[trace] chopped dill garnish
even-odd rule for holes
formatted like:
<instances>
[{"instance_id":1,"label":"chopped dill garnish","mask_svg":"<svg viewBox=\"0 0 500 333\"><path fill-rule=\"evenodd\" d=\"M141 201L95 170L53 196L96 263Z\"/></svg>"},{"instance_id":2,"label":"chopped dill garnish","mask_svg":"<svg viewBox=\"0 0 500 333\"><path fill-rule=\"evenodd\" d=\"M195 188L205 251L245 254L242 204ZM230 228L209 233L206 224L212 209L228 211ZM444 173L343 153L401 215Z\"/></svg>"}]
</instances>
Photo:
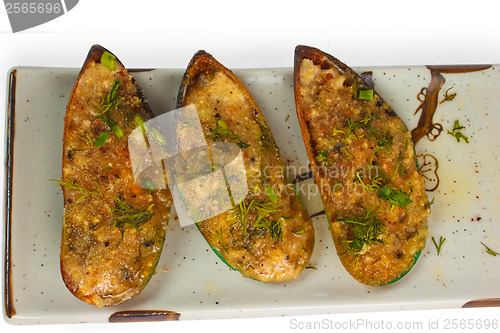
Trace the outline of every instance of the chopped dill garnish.
<instances>
[{"instance_id":1,"label":"chopped dill garnish","mask_svg":"<svg viewBox=\"0 0 500 333\"><path fill-rule=\"evenodd\" d=\"M218 119L216 123L216 127L210 130L210 134L208 134L205 138L214 140L215 141L229 141L234 142L241 148L248 148L250 145L242 141L240 137L230 130L228 129L228 125L226 121L222 119Z\"/></svg>"},{"instance_id":2,"label":"chopped dill garnish","mask_svg":"<svg viewBox=\"0 0 500 333\"><path fill-rule=\"evenodd\" d=\"M431 201L425 204L425 209L427 209L431 207L434 203L435 201L435 197L433 197Z\"/></svg>"},{"instance_id":3,"label":"chopped dill garnish","mask_svg":"<svg viewBox=\"0 0 500 333\"><path fill-rule=\"evenodd\" d=\"M277 220L273 220L272 215L274 213L281 212L281 207L285 202L279 203L278 204L279 198L272 188L269 186L264 190L267 196L267 200L259 201L252 199L247 204L247 200L243 200L237 205L231 209L241 220L241 227L244 235L246 238L248 226L251 220L253 220L252 227L255 228L265 228L270 232L272 237L279 241L282 241L282 223L281 219L289 219L293 217L288 217L280 216ZM236 219L232 217L227 220Z\"/></svg>"},{"instance_id":4,"label":"chopped dill garnish","mask_svg":"<svg viewBox=\"0 0 500 333\"><path fill-rule=\"evenodd\" d=\"M344 242L344 245L352 255L361 254L365 253L369 248L371 243L381 244L385 244L380 238L385 232L385 227L382 222L378 219L378 215L382 208L376 211L374 210L375 204L369 209L365 209L365 214L360 217L356 217L352 216L348 218L337 219L338 221L351 224L353 225L352 232L354 238L353 240Z\"/></svg>"},{"instance_id":5,"label":"chopped dill garnish","mask_svg":"<svg viewBox=\"0 0 500 333\"><path fill-rule=\"evenodd\" d=\"M349 157L352 159L354 159L354 156L344 147L346 146L342 146L341 150Z\"/></svg>"},{"instance_id":6,"label":"chopped dill garnish","mask_svg":"<svg viewBox=\"0 0 500 333\"><path fill-rule=\"evenodd\" d=\"M108 111L111 112L115 110L121 103L124 99L124 97L120 97L118 94L118 90L122 83L118 80L116 80L113 86L110 91L103 99L96 112L102 115L108 112Z\"/></svg>"},{"instance_id":7,"label":"chopped dill garnish","mask_svg":"<svg viewBox=\"0 0 500 333\"><path fill-rule=\"evenodd\" d=\"M453 87L449 87L445 92L443 100L441 100L439 104L441 104L447 101L451 101L456 97L457 93L453 93L449 94L448 92L452 89L453 89Z\"/></svg>"},{"instance_id":8,"label":"chopped dill garnish","mask_svg":"<svg viewBox=\"0 0 500 333\"><path fill-rule=\"evenodd\" d=\"M491 249L482 242L480 243L485 247L486 251L486 253L487 253L493 256L497 256L500 255L500 253L497 252Z\"/></svg>"},{"instance_id":9,"label":"chopped dill garnish","mask_svg":"<svg viewBox=\"0 0 500 333\"><path fill-rule=\"evenodd\" d=\"M120 245L124 235L124 229L126 226L130 226L137 230L151 219L154 214L151 210L154 204L152 204L146 208L135 208L128 204L119 198L117 196L115 199L115 207L113 210L114 215L113 220L111 227L115 227L119 229L121 233L121 239L117 245L117 247Z\"/></svg>"},{"instance_id":10,"label":"chopped dill garnish","mask_svg":"<svg viewBox=\"0 0 500 333\"><path fill-rule=\"evenodd\" d=\"M261 131L257 137L257 139L262 139L264 144L270 149L277 151L279 149L278 148L273 138L269 127L264 125L260 125L260 129Z\"/></svg>"},{"instance_id":11,"label":"chopped dill garnish","mask_svg":"<svg viewBox=\"0 0 500 333\"><path fill-rule=\"evenodd\" d=\"M66 211L68 211L75 205L86 198L87 197L91 195L98 195L102 197L104 195L103 194L97 181L92 181L95 185L96 189L92 190L87 189L78 184L77 184L76 180L70 181L65 181L54 179L50 179L50 181L55 181L63 188L71 189L84 192L84 194L75 201L68 207Z\"/></svg>"},{"instance_id":12,"label":"chopped dill garnish","mask_svg":"<svg viewBox=\"0 0 500 333\"><path fill-rule=\"evenodd\" d=\"M221 226L220 230L214 233L210 232L209 233L220 242L222 246L224 251L227 253L228 249L227 250L227 246L223 238L222 233L222 228Z\"/></svg>"},{"instance_id":13,"label":"chopped dill garnish","mask_svg":"<svg viewBox=\"0 0 500 333\"><path fill-rule=\"evenodd\" d=\"M437 251L437 255L440 255L441 250L442 246L447 238L443 238L445 237L440 236L439 243L439 245L434 238L433 236L432 239L432 240L435 246Z\"/></svg>"}]
</instances>

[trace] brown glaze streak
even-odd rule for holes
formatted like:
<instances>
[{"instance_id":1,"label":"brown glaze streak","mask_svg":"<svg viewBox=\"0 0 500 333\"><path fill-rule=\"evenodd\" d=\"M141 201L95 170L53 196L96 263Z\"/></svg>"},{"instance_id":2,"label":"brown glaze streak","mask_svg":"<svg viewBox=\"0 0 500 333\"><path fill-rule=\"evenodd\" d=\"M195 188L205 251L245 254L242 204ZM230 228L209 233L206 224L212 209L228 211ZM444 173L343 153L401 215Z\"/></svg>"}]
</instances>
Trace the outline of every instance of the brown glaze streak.
<instances>
[{"instance_id":1,"label":"brown glaze streak","mask_svg":"<svg viewBox=\"0 0 500 333\"><path fill-rule=\"evenodd\" d=\"M469 308L488 307L500 307L500 298L491 298L487 299L483 299L470 301L466 303L461 307L463 308Z\"/></svg>"},{"instance_id":2,"label":"brown glaze streak","mask_svg":"<svg viewBox=\"0 0 500 333\"><path fill-rule=\"evenodd\" d=\"M292 182L293 184L297 184L302 181L304 181L308 179L314 178L314 174L313 171L309 171L309 172L304 173L297 176Z\"/></svg>"},{"instance_id":3,"label":"brown glaze streak","mask_svg":"<svg viewBox=\"0 0 500 333\"><path fill-rule=\"evenodd\" d=\"M175 321L179 320L181 314L173 311L155 310L134 310L130 311L122 311L116 312L111 315L108 320L112 323L123 322L140 322L163 321Z\"/></svg>"},{"instance_id":4,"label":"brown glaze streak","mask_svg":"<svg viewBox=\"0 0 500 333\"><path fill-rule=\"evenodd\" d=\"M314 218L322 215L326 215L326 214L325 210L323 210L321 211L313 214L309 217Z\"/></svg>"},{"instance_id":5,"label":"brown glaze streak","mask_svg":"<svg viewBox=\"0 0 500 333\"><path fill-rule=\"evenodd\" d=\"M413 141L416 146L419 140L425 136L431 141L433 141L440 135L443 130L442 124L432 122L438 105L439 92L446 80L442 74L466 73L484 70L490 68L492 65L444 65L442 66L427 66L431 73L431 81L428 87L423 87L417 96L418 99L421 103L414 113L415 114L422 110L417 127L411 131Z\"/></svg>"},{"instance_id":6,"label":"brown glaze streak","mask_svg":"<svg viewBox=\"0 0 500 333\"><path fill-rule=\"evenodd\" d=\"M6 181L5 190L5 239L4 278L4 303L5 313L8 318L12 318L16 313L13 302L12 287L12 280L11 245L12 221L11 211L12 207L12 192L13 170L13 154L15 130L15 108L16 86L16 76L17 72L14 68L10 74L9 81L8 111L6 143L7 150L6 155L6 172L5 177Z\"/></svg>"}]
</instances>

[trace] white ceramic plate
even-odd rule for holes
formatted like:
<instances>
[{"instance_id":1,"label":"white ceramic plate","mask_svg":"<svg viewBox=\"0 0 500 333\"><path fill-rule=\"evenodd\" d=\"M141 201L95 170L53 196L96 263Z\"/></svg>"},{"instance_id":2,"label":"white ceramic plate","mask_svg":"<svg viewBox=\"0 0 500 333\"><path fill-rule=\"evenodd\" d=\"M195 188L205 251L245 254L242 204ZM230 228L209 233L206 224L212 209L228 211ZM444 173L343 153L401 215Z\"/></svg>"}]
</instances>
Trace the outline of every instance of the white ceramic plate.
<instances>
[{"instance_id":1,"label":"white ceramic plate","mask_svg":"<svg viewBox=\"0 0 500 333\"><path fill-rule=\"evenodd\" d=\"M433 123L440 123L444 130L432 142L425 136L416 145L417 154L431 154L438 162L439 187L428 195L436 199L429 219L430 233L435 239L446 237L439 256L430 237L426 247L416 265L401 281L384 287L369 287L356 282L343 268L338 258L323 215L315 216L316 246L308 268L296 281L266 284L243 278L220 261L194 226L181 228L176 220L172 219L157 272L143 292L131 300L115 307L98 309L75 298L65 287L59 272L59 253L63 206L62 192L52 178L60 178L63 123L66 106L79 69L15 67L9 75L9 104L7 108L7 170L6 243L5 310L9 322L19 324L108 321L112 314L123 310L130 320L140 320L138 316L146 314L146 319L177 319L169 311L179 314L181 319L228 318L258 316L298 315L356 311L443 308L467 306L500 306L500 258L487 254L481 242L500 252L500 125L500 73L497 67L464 73L465 68L430 69L423 66L408 68L371 68L376 89L394 108L411 130L417 126L421 112L415 113L421 103L417 97L422 88L429 87L425 109L427 115L433 114ZM293 69L238 70L234 71L247 86L267 118L283 157L292 169L306 172L308 163L295 111L292 83ZM175 109L175 99L183 70L160 69L133 72L156 114ZM313 179L297 184L311 215L323 210ZM452 129L455 120L459 120L470 143L459 142L446 131ZM428 188L436 186L436 166L432 157L427 157L427 164ZM431 94L436 93L440 103L446 90L453 87L447 94L457 93L456 97L432 109ZM128 312L133 310L156 310L158 313Z\"/></svg>"}]
</instances>

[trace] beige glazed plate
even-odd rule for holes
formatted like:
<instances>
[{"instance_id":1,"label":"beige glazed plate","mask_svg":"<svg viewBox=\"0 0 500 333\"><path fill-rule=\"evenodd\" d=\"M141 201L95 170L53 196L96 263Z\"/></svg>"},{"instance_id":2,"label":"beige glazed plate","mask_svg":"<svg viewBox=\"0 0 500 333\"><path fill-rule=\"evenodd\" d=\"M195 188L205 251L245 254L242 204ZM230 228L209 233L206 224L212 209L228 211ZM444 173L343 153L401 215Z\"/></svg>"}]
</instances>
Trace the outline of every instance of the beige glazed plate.
<instances>
[{"instance_id":1,"label":"beige glazed plate","mask_svg":"<svg viewBox=\"0 0 500 333\"><path fill-rule=\"evenodd\" d=\"M361 69L357 72L371 71L375 88L396 111L412 132L421 168L426 178L429 197L435 199L429 220L430 238L415 267L400 281L384 287L368 287L357 282L342 268L330 236L314 180L308 177L308 162L295 111L292 82L293 69L235 70L236 74L249 89L268 121L284 159L313 220L316 231L316 246L308 268L295 281L267 284L243 278L222 263L193 225L181 228L174 216L171 221L162 255L155 276L140 295L118 306L100 309L78 301L65 287L59 271L59 251L63 210L62 194L53 179L60 178L63 124L66 105L79 69L18 67L8 74L6 199L5 230L5 275L4 279L5 315L10 323L22 324L150 320L254 317L382 310L446 308L468 306L500 306L500 257L487 252L485 245L493 251L500 252L500 93L500 72L498 66L422 66ZM156 69L131 71L143 89L156 115L175 109L175 99L183 70ZM459 141L450 134L457 120L469 142ZM431 237L438 243L444 238L439 255Z\"/></svg>"}]
</instances>

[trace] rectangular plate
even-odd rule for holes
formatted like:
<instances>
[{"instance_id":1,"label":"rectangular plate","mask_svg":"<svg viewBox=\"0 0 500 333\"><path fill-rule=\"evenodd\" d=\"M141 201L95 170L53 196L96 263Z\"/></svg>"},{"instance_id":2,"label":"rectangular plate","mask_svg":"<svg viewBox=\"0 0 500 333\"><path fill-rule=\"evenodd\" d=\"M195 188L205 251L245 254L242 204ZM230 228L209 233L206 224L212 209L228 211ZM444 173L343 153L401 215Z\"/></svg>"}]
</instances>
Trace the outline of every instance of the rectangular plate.
<instances>
[{"instance_id":1,"label":"rectangular plate","mask_svg":"<svg viewBox=\"0 0 500 333\"><path fill-rule=\"evenodd\" d=\"M244 278L224 265L212 251L194 225L182 228L172 219L157 272L143 292L128 302L114 307L100 309L86 304L72 296L63 283L59 269L59 254L64 199L56 183L49 180L61 178L62 133L65 109L79 69L15 67L9 75L9 102L7 116L6 267L5 287L6 315L10 323L23 324L74 322L106 322L116 311L157 310L156 313L130 312L121 313L113 320L178 319L170 311L180 314L180 319L231 318L237 317L295 315L374 310L421 309L459 307L473 300L490 299L470 305L499 306L500 288L500 259L486 253L481 242L500 252L500 111L500 71L495 65L486 69L457 66L423 67L371 69L376 89L397 112L411 130L418 126L420 116L433 131L419 141L416 147L417 154L427 156L420 160L429 189L437 185L436 171L440 185L428 195L435 198L429 222L431 236L417 264L401 281L385 287L369 287L356 282L342 267L335 250L324 215L315 216L316 244L309 266L296 281L267 284ZM310 170L296 115L292 87L293 69L284 69L240 70L234 71L249 89L268 121L282 154L290 169L291 179ZM184 70L131 70L143 90L157 115L174 109L177 91ZM318 213L322 207L313 178L296 184L310 214ZM451 129L458 119L471 143L459 142L446 132ZM431 238L446 237L439 256ZM448 95L457 94L453 100L440 103L449 87Z\"/></svg>"}]
</instances>

